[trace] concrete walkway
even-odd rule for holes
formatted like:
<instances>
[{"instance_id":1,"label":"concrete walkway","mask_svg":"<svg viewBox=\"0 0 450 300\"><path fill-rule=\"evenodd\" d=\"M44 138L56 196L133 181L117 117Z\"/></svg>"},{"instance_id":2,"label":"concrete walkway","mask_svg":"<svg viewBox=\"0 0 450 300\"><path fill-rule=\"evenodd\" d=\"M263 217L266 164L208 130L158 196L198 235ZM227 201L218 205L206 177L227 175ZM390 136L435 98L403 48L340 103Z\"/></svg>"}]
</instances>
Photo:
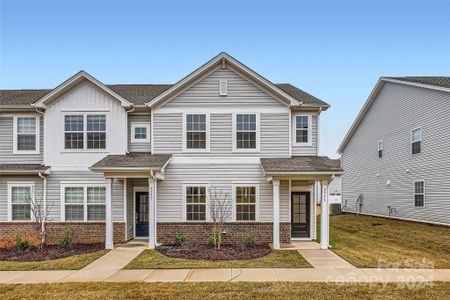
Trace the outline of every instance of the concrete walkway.
<instances>
[{"instance_id":1,"label":"concrete walkway","mask_svg":"<svg viewBox=\"0 0 450 300\"><path fill-rule=\"evenodd\" d=\"M0 283L34 283L77 282L101 281L106 282L233 282L241 281L250 282L284 281L305 282L339 282L356 283L379 282L383 283L390 282L400 282L417 283L435 281L450 281L450 269L359 269L353 266L329 250L317 250L313 244L292 245L314 268L248 268L242 269L238 268L220 269L167 269L121 270L126 265L143 251L146 247L139 245L118 247L84 268L80 270L56 271L0 271Z\"/></svg>"}]
</instances>

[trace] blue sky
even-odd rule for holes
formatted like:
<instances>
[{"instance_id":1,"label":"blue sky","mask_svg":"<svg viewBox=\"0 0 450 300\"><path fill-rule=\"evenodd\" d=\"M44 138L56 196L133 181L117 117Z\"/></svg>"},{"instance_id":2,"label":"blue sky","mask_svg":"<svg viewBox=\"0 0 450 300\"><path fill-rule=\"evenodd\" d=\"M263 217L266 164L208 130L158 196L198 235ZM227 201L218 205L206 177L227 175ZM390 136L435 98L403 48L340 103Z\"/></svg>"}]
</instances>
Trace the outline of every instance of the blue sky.
<instances>
[{"instance_id":1,"label":"blue sky","mask_svg":"<svg viewBox=\"0 0 450 300\"><path fill-rule=\"evenodd\" d=\"M273 82L289 82L330 103L332 107L321 116L320 154L336 157L336 149L380 76L425 75L450 75L450 1L273 1L195 1L76 1L0 1L0 89L53 87L83 68L104 83L171 83L178 80L221 51L227 52Z\"/></svg>"}]
</instances>

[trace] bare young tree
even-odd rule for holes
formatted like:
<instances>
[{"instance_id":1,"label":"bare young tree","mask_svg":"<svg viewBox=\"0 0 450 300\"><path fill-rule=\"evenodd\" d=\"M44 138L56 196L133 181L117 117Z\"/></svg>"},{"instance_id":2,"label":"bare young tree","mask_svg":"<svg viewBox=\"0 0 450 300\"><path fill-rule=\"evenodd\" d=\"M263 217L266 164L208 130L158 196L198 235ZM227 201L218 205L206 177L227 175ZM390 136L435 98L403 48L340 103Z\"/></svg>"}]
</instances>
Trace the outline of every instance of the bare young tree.
<instances>
[{"instance_id":1,"label":"bare young tree","mask_svg":"<svg viewBox=\"0 0 450 300\"><path fill-rule=\"evenodd\" d=\"M49 214L51 207L45 203L44 198L42 193L37 194L35 189L36 188L32 187L29 192L27 196L27 200L30 206L31 214L31 221L32 221L36 237L40 241L38 247L42 251L46 243L47 234L46 223L50 221Z\"/></svg>"},{"instance_id":2,"label":"bare young tree","mask_svg":"<svg viewBox=\"0 0 450 300\"><path fill-rule=\"evenodd\" d=\"M209 204L210 216L213 223L213 236L215 248L219 250L221 249L222 235L225 230L225 225L227 221L230 221L232 214L232 207L230 199L229 194L220 190L220 191L214 188L209 190Z\"/></svg>"}]
</instances>

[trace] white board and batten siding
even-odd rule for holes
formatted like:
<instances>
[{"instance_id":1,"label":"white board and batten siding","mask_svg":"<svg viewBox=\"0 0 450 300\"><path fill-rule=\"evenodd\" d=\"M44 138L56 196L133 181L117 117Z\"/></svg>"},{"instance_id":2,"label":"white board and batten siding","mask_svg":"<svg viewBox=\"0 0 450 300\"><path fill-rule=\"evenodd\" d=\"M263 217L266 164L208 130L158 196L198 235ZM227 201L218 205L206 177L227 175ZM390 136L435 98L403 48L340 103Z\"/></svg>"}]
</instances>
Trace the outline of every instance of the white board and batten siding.
<instances>
[{"instance_id":1,"label":"white board and batten siding","mask_svg":"<svg viewBox=\"0 0 450 300\"><path fill-rule=\"evenodd\" d=\"M388 215L388 206L395 208L394 217L413 220L446 224L450 224L450 137L449 133L450 119L450 93L406 85L386 82L373 104L345 148L342 155L342 164L345 171L343 177L343 201L346 205L346 211L356 211L356 199L360 193L363 198L362 213L384 216ZM414 180L425 180L425 207L414 207L413 184ZM422 127L421 154L411 155L411 129ZM378 158L377 145L379 141L383 141L383 158Z\"/></svg>"}]
</instances>

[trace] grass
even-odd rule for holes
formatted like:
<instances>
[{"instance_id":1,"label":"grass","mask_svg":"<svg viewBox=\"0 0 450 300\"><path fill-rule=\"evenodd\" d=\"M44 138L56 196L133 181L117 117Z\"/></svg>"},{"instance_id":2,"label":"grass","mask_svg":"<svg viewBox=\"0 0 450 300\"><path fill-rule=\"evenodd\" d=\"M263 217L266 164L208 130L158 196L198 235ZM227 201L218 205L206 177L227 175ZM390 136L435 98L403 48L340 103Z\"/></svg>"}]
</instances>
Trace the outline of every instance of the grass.
<instances>
[{"instance_id":1,"label":"grass","mask_svg":"<svg viewBox=\"0 0 450 300\"><path fill-rule=\"evenodd\" d=\"M0 285L0 293L2 300L13 299L103 299L234 299L372 299L411 299L450 299L450 283L430 283L417 286L410 286L402 284L375 284L371 285L365 284L356 285L351 284L313 283L221 283L216 282L212 283L73 283Z\"/></svg>"},{"instance_id":2,"label":"grass","mask_svg":"<svg viewBox=\"0 0 450 300\"><path fill-rule=\"evenodd\" d=\"M78 270L86 266L92 262L99 258L108 252L108 250L103 250L85 254L76 255L64 258L52 260L44 261L16 262L18 261L0 261L0 271L20 271L43 270Z\"/></svg>"},{"instance_id":3,"label":"grass","mask_svg":"<svg viewBox=\"0 0 450 300\"><path fill-rule=\"evenodd\" d=\"M136 258L127 265L124 269L169 269L192 268L273 268L309 268L311 267L307 261L295 250L279 251L273 251L269 254L263 257L254 259L246 260L213 261L203 260L196 260L177 258L171 258L166 256L155 250L145 250Z\"/></svg>"},{"instance_id":4,"label":"grass","mask_svg":"<svg viewBox=\"0 0 450 300\"><path fill-rule=\"evenodd\" d=\"M384 218L350 214L343 214L330 217L330 240L331 250L357 267L378 267L380 262L385 262L389 265L401 267L413 267L450 268L450 227L436 226L419 223L395 220ZM320 226L320 217L318 222Z\"/></svg>"}]
</instances>

